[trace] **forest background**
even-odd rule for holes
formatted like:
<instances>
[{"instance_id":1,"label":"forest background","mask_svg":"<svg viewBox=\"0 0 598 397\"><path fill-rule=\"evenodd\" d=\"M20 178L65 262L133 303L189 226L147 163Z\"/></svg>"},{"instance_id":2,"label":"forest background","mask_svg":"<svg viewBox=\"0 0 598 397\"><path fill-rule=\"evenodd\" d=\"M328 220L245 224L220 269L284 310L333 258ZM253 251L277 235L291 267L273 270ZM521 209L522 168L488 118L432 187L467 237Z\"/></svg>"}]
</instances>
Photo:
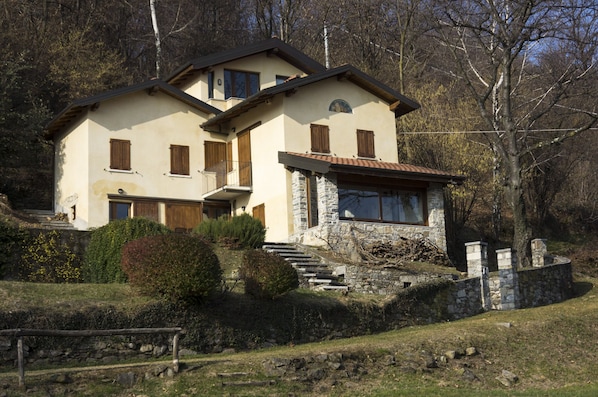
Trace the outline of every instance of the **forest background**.
<instances>
[{"instance_id":1,"label":"forest background","mask_svg":"<svg viewBox=\"0 0 598 397\"><path fill-rule=\"evenodd\" d=\"M397 120L399 161L467 175L465 185L446 188L449 253L457 263L463 263L463 242L483 239L495 247L514 247L524 265L530 237L591 242L598 236L598 100L598 4L593 0L339 0L333 2L304 0L0 0L0 193L6 194L15 208L52 208L52 143L44 139L44 125L71 101L153 78L165 78L182 64L194 58L276 36L330 68L349 63L419 102L422 108Z\"/></svg>"}]
</instances>

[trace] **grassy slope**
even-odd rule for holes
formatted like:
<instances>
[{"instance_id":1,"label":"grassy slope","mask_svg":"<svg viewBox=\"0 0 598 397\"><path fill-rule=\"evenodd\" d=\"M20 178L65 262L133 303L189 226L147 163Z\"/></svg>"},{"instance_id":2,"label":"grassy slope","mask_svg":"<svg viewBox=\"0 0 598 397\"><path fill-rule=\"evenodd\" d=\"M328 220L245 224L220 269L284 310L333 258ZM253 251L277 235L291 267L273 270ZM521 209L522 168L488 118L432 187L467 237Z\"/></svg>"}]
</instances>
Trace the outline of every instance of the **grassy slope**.
<instances>
[{"instance_id":1,"label":"grassy slope","mask_svg":"<svg viewBox=\"0 0 598 397\"><path fill-rule=\"evenodd\" d=\"M589 279L576 282L579 296L566 302L544 307L504 312L492 312L456 322L409 328L377 335L245 353L198 356L184 360L190 370L172 379L158 379L141 382L128 391L111 381L115 376L108 371L72 372L73 383L65 385L52 383L48 374L36 376L33 372L27 374L28 385L34 388L26 395L48 395L48 389L56 390L62 395L137 395L166 396L197 395L285 395L377 396L414 395L504 395L507 389L495 379L504 369L519 375L520 381L509 389L507 395L598 395L598 341L598 299L595 288L598 280ZM295 358L316 355L323 352L359 353L367 357L367 373L358 379L328 379L312 384L276 379L274 385L223 386L223 382L253 382L265 379L262 362L270 357L288 357ZM9 309L1 302L20 300L35 305L37 298L42 305L47 300L72 304L113 304L127 300L134 305L143 303L142 299L136 298L128 287L115 285L95 289L90 286L71 285L67 286L37 285L37 292L19 283L0 282L0 310ZM406 363L419 361L422 350L439 356L448 350L464 351L469 346L475 346L481 354L453 361L432 370L405 371ZM0 380L7 390L13 390L14 378L3 376ZM468 381L463 378L463 368L470 370L480 380ZM388 354L396 356L396 365L383 365ZM231 380L217 374L247 373ZM503 323L513 324L509 329Z\"/></svg>"}]
</instances>

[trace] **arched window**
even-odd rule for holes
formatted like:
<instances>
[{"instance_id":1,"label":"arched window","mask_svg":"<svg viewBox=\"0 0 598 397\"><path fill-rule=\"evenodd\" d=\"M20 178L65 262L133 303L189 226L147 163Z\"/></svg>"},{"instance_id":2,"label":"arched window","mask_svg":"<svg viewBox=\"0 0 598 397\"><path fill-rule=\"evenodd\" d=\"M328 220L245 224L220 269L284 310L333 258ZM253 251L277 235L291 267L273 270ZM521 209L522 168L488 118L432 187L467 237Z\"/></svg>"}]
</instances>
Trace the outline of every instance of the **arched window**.
<instances>
[{"instance_id":1,"label":"arched window","mask_svg":"<svg viewBox=\"0 0 598 397\"><path fill-rule=\"evenodd\" d=\"M341 99L335 99L330 103L329 107L329 111L347 113L352 113L352 109L350 105L345 100Z\"/></svg>"}]
</instances>

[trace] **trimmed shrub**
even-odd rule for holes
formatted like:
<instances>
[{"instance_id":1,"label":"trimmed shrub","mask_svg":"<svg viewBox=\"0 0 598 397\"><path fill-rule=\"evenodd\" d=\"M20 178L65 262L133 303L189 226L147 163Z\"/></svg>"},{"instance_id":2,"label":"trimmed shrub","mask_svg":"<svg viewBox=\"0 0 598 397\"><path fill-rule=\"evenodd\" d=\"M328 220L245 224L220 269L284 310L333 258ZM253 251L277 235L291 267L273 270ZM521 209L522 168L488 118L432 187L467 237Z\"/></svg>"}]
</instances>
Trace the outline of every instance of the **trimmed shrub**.
<instances>
[{"instance_id":1,"label":"trimmed shrub","mask_svg":"<svg viewBox=\"0 0 598 397\"><path fill-rule=\"evenodd\" d=\"M278 255L259 249L247 251L244 256L239 273L245 284L245 293L252 296L263 299L274 299L294 289L298 288L299 284L297 272L288 262Z\"/></svg>"},{"instance_id":2,"label":"trimmed shrub","mask_svg":"<svg viewBox=\"0 0 598 397\"><path fill-rule=\"evenodd\" d=\"M214 242L218 242L222 241L233 242L241 247L248 248L258 248L264 243L266 231L260 220L245 213L241 215L232 217L221 217L215 220L208 219L200 223L194 230L194 232L203 236Z\"/></svg>"},{"instance_id":3,"label":"trimmed shrub","mask_svg":"<svg viewBox=\"0 0 598 397\"><path fill-rule=\"evenodd\" d=\"M122 267L131 285L137 288L145 295L163 297L173 302L184 301L199 301L217 291L222 281L222 271L220 267L218 258L207 241L197 236L182 234L170 234L142 238L128 243L123 247L122 262Z\"/></svg>"},{"instance_id":4,"label":"trimmed shrub","mask_svg":"<svg viewBox=\"0 0 598 397\"><path fill-rule=\"evenodd\" d=\"M82 269L83 277L86 282L95 283L126 282L126 276L121 267L121 254L123 246L128 242L144 237L171 233L170 229L159 223L143 218L131 218L127 219L113 221L99 228L92 231L90 241L85 254L85 259Z\"/></svg>"},{"instance_id":5,"label":"trimmed shrub","mask_svg":"<svg viewBox=\"0 0 598 397\"><path fill-rule=\"evenodd\" d=\"M31 237L24 243L23 247L21 273L21 279L33 282L58 283L75 283L82 282L80 260L67 243L61 241L61 234L55 230L46 232L41 231Z\"/></svg>"}]
</instances>

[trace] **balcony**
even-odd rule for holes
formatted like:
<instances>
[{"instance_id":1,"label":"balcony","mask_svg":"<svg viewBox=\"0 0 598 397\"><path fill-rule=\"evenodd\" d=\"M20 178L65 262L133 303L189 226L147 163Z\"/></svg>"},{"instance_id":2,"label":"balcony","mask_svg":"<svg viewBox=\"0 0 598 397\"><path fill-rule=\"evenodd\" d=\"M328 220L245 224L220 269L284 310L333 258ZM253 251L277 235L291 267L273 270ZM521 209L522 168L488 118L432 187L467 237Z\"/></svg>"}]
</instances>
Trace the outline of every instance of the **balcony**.
<instances>
[{"instance_id":1,"label":"balcony","mask_svg":"<svg viewBox=\"0 0 598 397\"><path fill-rule=\"evenodd\" d=\"M251 162L226 161L222 161L202 171L203 178L203 190L202 199L225 200L231 200L241 195L246 194L251 192L252 184L252 173Z\"/></svg>"}]
</instances>

